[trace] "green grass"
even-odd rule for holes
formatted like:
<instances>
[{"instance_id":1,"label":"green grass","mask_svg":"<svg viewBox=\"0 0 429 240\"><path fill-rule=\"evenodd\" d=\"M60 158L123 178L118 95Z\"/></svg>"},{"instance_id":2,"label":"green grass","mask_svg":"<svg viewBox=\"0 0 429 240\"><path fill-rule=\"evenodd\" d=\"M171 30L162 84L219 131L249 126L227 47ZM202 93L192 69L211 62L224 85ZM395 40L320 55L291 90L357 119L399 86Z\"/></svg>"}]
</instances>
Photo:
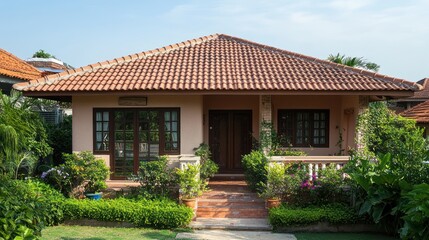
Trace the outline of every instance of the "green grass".
<instances>
[{"instance_id":1,"label":"green grass","mask_svg":"<svg viewBox=\"0 0 429 240\"><path fill-rule=\"evenodd\" d=\"M115 228L99 227L77 226L56 226L54 227L48 227L42 231L42 239L45 240L111 240L134 239L175 239L177 232L169 230L160 230L137 228Z\"/></svg>"},{"instance_id":2,"label":"green grass","mask_svg":"<svg viewBox=\"0 0 429 240\"><path fill-rule=\"evenodd\" d=\"M298 240L393 240L397 238L395 238L383 235L376 234L360 233L296 233L295 235L297 239Z\"/></svg>"}]
</instances>

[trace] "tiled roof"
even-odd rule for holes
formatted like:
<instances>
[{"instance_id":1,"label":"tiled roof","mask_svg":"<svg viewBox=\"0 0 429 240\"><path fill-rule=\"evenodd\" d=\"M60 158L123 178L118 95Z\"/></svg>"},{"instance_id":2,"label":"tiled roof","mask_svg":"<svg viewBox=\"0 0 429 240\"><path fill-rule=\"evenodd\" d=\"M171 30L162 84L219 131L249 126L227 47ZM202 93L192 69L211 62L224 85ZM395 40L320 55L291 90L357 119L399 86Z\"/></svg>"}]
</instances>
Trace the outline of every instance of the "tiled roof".
<instances>
[{"instance_id":1,"label":"tiled roof","mask_svg":"<svg viewBox=\"0 0 429 240\"><path fill-rule=\"evenodd\" d=\"M34 92L90 92L113 91L178 91L285 91L289 90L294 91L347 91L351 90L364 91L404 91L417 90L420 86L414 83L359 69L349 67L256 43L223 34L214 34L165 47L83 67L48 76L29 83L21 83L13 85L16 89Z\"/></svg>"},{"instance_id":2,"label":"tiled roof","mask_svg":"<svg viewBox=\"0 0 429 240\"><path fill-rule=\"evenodd\" d=\"M405 111L400 114L401 115L404 117L415 119L418 123L429 123L429 100L428 100L413 107Z\"/></svg>"},{"instance_id":3,"label":"tiled roof","mask_svg":"<svg viewBox=\"0 0 429 240\"><path fill-rule=\"evenodd\" d=\"M423 87L421 90L415 92L414 95L414 96L408 98L413 99L429 99L429 78L425 78L417 82L419 84Z\"/></svg>"},{"instance_id":4,"label":"tiled roof","mask_svg":"<svg viewBox=\"0 0 429 240\"><path fill-rule=\"evenodd\" d=\"M17 78L25 80L34 80L39 78L42 76L40 71L35 68L19 58L8 52L0 48L0 75L5 75L5 76Z\"/></svg>"}]
</instances>

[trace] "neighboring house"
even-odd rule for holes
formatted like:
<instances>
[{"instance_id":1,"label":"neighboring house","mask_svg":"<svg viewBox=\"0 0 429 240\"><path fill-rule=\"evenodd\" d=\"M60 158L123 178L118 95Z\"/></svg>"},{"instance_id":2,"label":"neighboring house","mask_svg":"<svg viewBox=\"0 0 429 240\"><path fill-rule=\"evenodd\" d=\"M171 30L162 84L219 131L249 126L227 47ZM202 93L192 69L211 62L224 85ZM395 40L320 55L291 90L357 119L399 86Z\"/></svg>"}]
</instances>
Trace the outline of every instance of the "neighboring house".
<instances>
[{"instance_id":1,"label":"neighboring house","mask_svg":"<svg viewBox=\"0 0 429 240\"><path fill-rule=\"evenodd\" d=\"M13 84L21 82L26 82L32 80L38 79L42 76L41 72L32 66L28 64L24 61L10 53L0 48L0 88L3 93L9 95Z\"/></svg>"},{"instance_id":2,"label":"neighboring house","mask_svg":"<svg viewBox=\"0 0 429 240\"><path fill-rule=\"evenodd\" d=\"M418 126L425 128L424 135L425 137L429 135L429 100L426 101L404 111L405 112L400 113L403 117L410 118L416 120Z\"/></svg>"},{"instance_id":3,"label":"neighboring house","mask_svg":"<svg viewBox=\"0 0 429 240\"><path fill-rule=\"evenodd\" d=\"M28 96L59 99L72 101L73 115L73 151L89 150L104 158L113 172L113 178L122 178L137 170L140 161L154 160L159 155L168 155L173 162L182 156L193 155L195 147L204 142L210 145L214 160L219 164L221 173L241 173L241 156L251 150L253 137L258 139L262 122L271 122L278 133L285 139L285 146L291 145L305 151L310 155L329 156L339 152L340 130L342 134L342 148L355 148L355 129L357 116L373 97L401 98L411 96L420 86L415 83L337 64L222 34L215 34L141 53L130 55L48 76L28 83L19 83L13 86Z\"/></svg>"},{"instance_id":4,"label":"neighboring house","mask_svg":"<svg viewBox=\"0 0 429 240\"><path fill-rule=\"evenodd\" d=\"M26 60L26 62L43 72L43 76L62 72L67 70L72 69L72 68L66 65L61 61L57 59L53 58L30 58Z\"/></svg>"},{"instance_id":5,"label":"neighboring house","mask_svg":"<svg viewBox=\"0 0 429 240\"><path fill-rule=\"evenodd\" d=\"M416 83L422 86L421 90L415 92L413 96L406 98L402 98L390 101L390 108L398 113L400 113L428 100L429 100L429 78L425 78L421 80Z\"/></svg>"}]
</instances>

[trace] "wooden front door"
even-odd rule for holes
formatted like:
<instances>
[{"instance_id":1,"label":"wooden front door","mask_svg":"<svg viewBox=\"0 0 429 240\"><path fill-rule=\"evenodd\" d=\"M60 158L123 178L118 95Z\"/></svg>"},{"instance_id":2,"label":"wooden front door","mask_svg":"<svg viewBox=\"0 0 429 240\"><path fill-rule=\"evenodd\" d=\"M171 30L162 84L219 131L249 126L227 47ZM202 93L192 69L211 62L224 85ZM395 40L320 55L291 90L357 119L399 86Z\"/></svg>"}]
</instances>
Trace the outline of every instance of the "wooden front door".
<instances>
[{"instance_id":1,"label":"wooden front door","mask_svg":"<svg viewBox=\"0 0 429 240\"><path fill-rule=\"evenodd\" d=\"M242 155L248 154L251 150L252 144L252 110L211 110L209 113L209 143L212 153L213 159L219 166L219 173L242 173L242 168L241 161Z\"/></svg>"}]
</instances>

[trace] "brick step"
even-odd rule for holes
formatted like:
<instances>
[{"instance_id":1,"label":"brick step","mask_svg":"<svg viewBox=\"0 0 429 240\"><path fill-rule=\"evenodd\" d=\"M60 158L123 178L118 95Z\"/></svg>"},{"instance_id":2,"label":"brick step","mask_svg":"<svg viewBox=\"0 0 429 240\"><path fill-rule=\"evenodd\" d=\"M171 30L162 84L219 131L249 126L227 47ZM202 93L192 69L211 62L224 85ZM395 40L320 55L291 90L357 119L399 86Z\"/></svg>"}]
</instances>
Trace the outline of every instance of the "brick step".
<instances>
[{"instance_id":1,"label":"brick step","mask_svg":"<svg viewBox=\"0 0 429 240\"><path fill-rule=\"evenodd\" d=\"M245 178L244 174L216 174L215 176L210 179L210 181L244 181L245 179Z\"/></svg>"},{"instance_id":2,"label":"brick step","mask_svg":"<svg viewBox=\"0 0 429 240\"><path fill-rule=\"evenodd\" d=\"M261 202L203 202L199 201L198 204L198 209L207 208L238 208L243 209L247 208L258 209L265 209L265 203Z\"/></svg>"},{"instance_id":3,"label":"brick step","mask_svg":"<svg viewBox=\"0 0 429 240\"><path fill-rule=\"evenodd\" d=\"M260 198L248 199L239 198L235 199L216 199L204 198L206 199L199 198L198 202L201 203L265 203L265 200Z\"/></svg>"},{"instance_id":4,"label":"brick step","mask_svg":"<svg viewBox=\"0 0 429 240\"><path fill-rule=\"evenodd\" d=\"M204 209L206 208L199 208L197 212L197 218L199 217L210 218L265 218L269 215L266 209L257 209L249 208L243 209L221 208L215 208L217 209L210 208Z\"/></svg>"},{"instance_id":5,"label":"brick step","mask_svg":"<svg viewBox=\"0 0 429 240\"><path fill-rule=\"evenodd\" d=\"M240 197L238 196L249 197L253 197L258 198L258 195L256 193L246 192L234 192L216 191L208 191L203 194L203 196L233 196Z\"/></svg>"}]
</instances>

